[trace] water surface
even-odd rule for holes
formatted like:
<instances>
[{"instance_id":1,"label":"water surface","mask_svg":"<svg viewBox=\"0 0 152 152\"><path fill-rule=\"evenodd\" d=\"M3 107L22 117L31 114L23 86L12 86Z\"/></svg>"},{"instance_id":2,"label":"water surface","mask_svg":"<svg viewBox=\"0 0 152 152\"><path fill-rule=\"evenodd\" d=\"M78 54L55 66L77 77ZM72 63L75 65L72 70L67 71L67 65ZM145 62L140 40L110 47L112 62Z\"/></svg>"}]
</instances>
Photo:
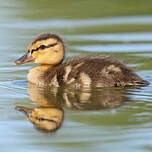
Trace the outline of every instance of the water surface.
<instances>
[{"instance_id":1,"label":"water surface","mask_svg":"<svg viewBox=\"0 0 152 152\"><path fill-rule=\"evenodd\" d=\"M35 64L30 64L19 66L13 65L13 61L26 51L30 42L37 34L48 32L54 32L60 34L64 39L66 44L67 52L66 58L72 56L98 54L110 55L122 59L142 77L152 83L152 73L151 69L152 61L152 5L152 1L148 0L141 1L135 0L130 1L124 0L103 1L91 0L82 1L66 0L68 1L33 0L29 1L25 0L7 0L1 1L0 8L0 31L1 35L0 56L0 115L0 124L1 134L0 143L1 151L29 152L60 151L66 152L75 151L122 151L126 152L131 151L144 152L152 150L152 106L151 102L152 96L152 85L140 88L134 88L98 90L94 91L93 93L89 91L79 92L68 90L61 91L57 96L59 98L54 98L55 90L53 95L48 92L41 93L41 97L48 95L44 102L49 100L55 109L59 107L55 104L58 102L64 113L63 121L61 126L56 132L50 133L45 133L38 130L27 119L25 115L15 110L15 106L21 106L33 108L37 108L41 106L41 102L34 102L28 92L28 85L26 80L27 70L31 68ZM35 91L32 96L38 97Z\"/></svg>"}]
</instances>

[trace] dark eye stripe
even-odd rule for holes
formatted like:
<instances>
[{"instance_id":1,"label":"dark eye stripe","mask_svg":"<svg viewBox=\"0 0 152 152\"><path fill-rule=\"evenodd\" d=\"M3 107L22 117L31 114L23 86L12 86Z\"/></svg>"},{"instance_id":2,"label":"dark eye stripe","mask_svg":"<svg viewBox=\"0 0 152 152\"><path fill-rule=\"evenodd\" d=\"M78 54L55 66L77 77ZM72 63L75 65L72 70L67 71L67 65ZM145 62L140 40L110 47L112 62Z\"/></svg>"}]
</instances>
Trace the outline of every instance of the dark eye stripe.
<instances>
[{"instance_id":1,"label":"dark eye stripe","mask_svg":"<svg viewBox=\"0 0 152 152\"><path fill-rule=\"evenodd\" d=\"M47 48L52 47L58 44L56 43L52 43L54 44L51 44L45 47Z\"/></svg>"},{"instance_id":2,"label":"dark eye stripe","mask_svg":"<svg viewBox=\"0 0 152 152\"><path fill-rule=\"evenodd\" d=\"M46 48L54 47L53 46L57 45L57 43L54 43L46 46L45 45L41 45L36 49L32 49L31 52L32 53L35 51L47 49Z\"/></svg>"},{"instance_id":3,"label":"dark eye stripe","mask_svg":"<svg viewBox=\"0 0 152 152\"><path fill-rule=\"evenodd\" d=\"M35 117L37 119L40 121L47 121L57 123L56 121L52 119L48 119Z\"/></svg>"}]
</instances>

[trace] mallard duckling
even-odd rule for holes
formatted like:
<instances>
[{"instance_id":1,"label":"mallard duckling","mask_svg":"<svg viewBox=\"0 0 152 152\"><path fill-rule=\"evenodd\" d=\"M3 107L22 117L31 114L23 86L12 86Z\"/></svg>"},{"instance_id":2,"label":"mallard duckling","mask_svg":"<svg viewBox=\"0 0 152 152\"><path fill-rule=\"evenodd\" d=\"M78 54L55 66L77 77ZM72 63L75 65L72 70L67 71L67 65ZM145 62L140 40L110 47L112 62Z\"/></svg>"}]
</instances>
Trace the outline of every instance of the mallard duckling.
<instances>
[{"instance_id":1,"label":"mallard duckling","mask_svg":"<svg viewBox=\"0 0 152 152\"><path fill-rule=\"evenodd\" d=\"M63 41L58 35L49 33L47 34L42 34L37 37L30 45L27 53L19 59L14 62L17 64L23 64L28 62L32 62L39 63L40 65L31 69L28 74L27 78L29 82L42 86L70 86L75 88L79 88L104 87L109 87L130 86L134 86L138 85L139 86L148 85L149 83L141 78L133 72L130 68L126 67L123 63L116 59L112 57L108 56L97 56L75 57L70 59L63 63L65 53L65 49Z\"/></svg>"},{"instance_id":2,"label":"mallard duckling","mask_svg":"<svg viewBox=\"0 0 152 152\"><path fill-rule=\"evenodd\" d=\"M59 108L40 108L42 107L38 108L29 108L21 106L16 106L15 109L19 111L24 112L30 122L32 122L37 129L42 130L49 132L55 131L56 130L60 127L63 120L63 110Z\"/></svg>"}]
</instances>

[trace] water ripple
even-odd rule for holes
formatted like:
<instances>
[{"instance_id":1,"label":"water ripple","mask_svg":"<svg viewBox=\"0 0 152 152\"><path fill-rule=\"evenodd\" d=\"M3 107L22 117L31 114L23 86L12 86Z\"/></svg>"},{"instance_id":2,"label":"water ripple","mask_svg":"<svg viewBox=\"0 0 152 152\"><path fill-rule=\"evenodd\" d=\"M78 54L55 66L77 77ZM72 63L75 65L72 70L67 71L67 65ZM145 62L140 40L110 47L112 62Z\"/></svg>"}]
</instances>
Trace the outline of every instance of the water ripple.
<instances>
[{"instance_id":1,"label":"water ripple","mask_svg":"<svg viewBox=\"0 0 152 152\"><path fill-rule=\"evenodd\" d=\"M146 51L151 52L152 50L152 44L150 43L145 43L147 44L141 43L139 44L116 44L100 45L90 45L74 46L70 47L73 49L85 51L92 52L103 52L101 51L106 52L125 52L123 53L130 52L141 52Z\"/></svg>"},{"instance_id":2,"label":"water ripple","mask_svg":"<svg viewBox=\"0 0 152 152\"><path fill-rule=\"evenodd\" d=\"M94 26L114 25L135 24L152 24L152 16L150 15L145 15L141 16L131 16L113 17L104 18L88 19L60 19L42 20L33 21L23 20L19 19L14 22L11 19L8 21L12 23L10 24L7 22L1 23L0 27L11 28L21 28L21 27L25 29L34 28L36 27L37 29L48 28L52 28L56 29L61 28L78 28L82 27L84 28Z\"/></svg>"},{"instance_id":3,"label":"water ripple","mask_svg":"<svg viewBox=\"0 0 152 152\"><path fill-rule=\"evenodd\" d=\"M135 33L112 33L100 34L96 34L80 35L68 35L64 37L70 40L79 41L85 40L86 41L90 40L88 41L108 41L112 42L110 41L117 42L127 42L132 41L130 42L146 41L146 42L148 41L152 41L152 32L143 32L139 33L133 32Z\"/></svg>"}]
</instances>

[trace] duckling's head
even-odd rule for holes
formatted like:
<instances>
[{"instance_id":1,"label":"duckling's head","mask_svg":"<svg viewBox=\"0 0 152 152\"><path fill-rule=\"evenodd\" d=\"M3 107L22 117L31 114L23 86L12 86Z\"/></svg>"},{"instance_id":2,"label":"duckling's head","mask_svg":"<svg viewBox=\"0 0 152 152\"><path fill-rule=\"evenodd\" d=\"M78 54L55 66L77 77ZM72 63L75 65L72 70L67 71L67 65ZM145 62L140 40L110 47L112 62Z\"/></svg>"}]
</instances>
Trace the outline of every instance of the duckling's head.
<instances>
[{"instance_id":1,"label":"duckling's head","mask_svg":"<svg viewBox=\"0 0 152 152\"><path fill-rule=\"evenodd\" d=\"M65 48L64 49L64 44L62 40L59 36L55 34L48 33L46 34L42 34L37 37L30 45L27 53L20 58L15 61L16 66L17 65L22 64L29 62L33 62L45 65L56 65L62 62L64 58Z\"/></svg>"},{"instance_id":2,"label":"duckling's head","mask_svg":"<svg viewBox=\"0 0 152 152\"><path fill-rule=\"evenodd\" d=\"M29 108L21 106L18 106L14 108L19 111L24 112L30 122L32 122L36 128L36 129L41 130L48 132L56 131L61 125L63 118L63 110L58 108Z\"/></svg>"}]
</instances>

